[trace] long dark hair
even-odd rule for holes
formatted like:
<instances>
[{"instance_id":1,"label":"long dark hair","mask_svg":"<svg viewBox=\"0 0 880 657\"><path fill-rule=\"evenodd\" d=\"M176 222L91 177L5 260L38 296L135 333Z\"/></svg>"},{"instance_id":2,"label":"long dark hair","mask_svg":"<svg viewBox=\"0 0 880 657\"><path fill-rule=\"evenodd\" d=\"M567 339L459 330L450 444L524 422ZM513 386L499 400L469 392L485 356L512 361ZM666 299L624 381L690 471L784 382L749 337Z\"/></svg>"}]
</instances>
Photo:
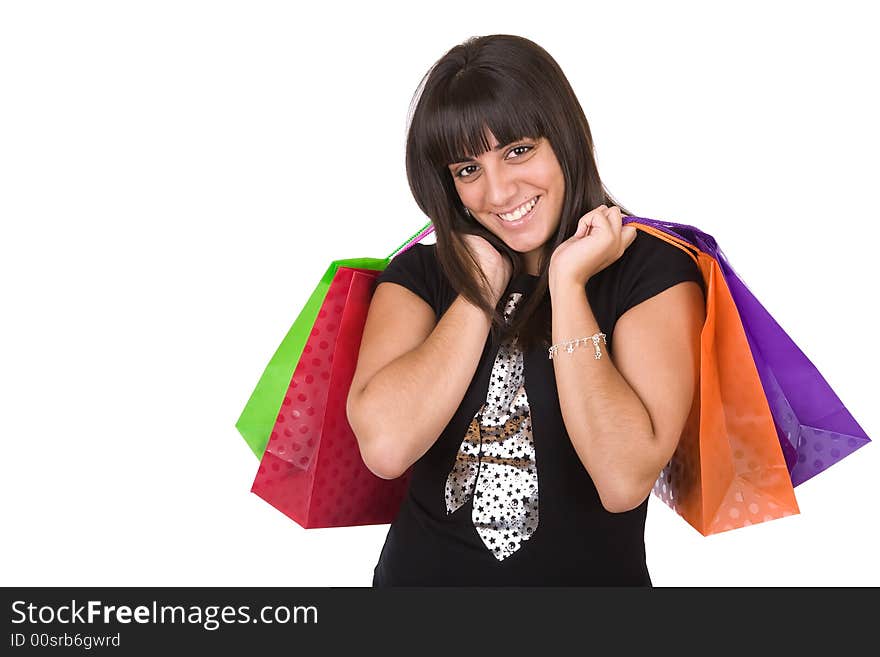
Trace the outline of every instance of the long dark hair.
<instances>
[{"instance_id":1,"label":"long dark hair","mask_svg":"<svg viewBox=\"0 0 880 657\"><path fill-rule=\"evenodd\" d=\"M602 204L619 206L624 215L632 215L604 189L595 163L591 133L584 111L557 62L542 48L526 38L512 35L475 36L449 50L435 63L421 81L411 106L406 147L406 169L409 186L418 206L431 220L435 229L438 260L453 289L492 317L492 336L499 341L517 335L520 348L527 350L537 345L550 346L548 262L555 248L574 234L580 217ZM447 165L488 152L487 127L502 145L526 138L547 138L564 173L565 189L560 223L556 234L542 246L537 285L506 326L502 314L504 298L493 308L488 281L463 242L462 234L480 235L512 263L514 278L525 270L525 257L466 214Z\"/></svg>"}]
</instances>

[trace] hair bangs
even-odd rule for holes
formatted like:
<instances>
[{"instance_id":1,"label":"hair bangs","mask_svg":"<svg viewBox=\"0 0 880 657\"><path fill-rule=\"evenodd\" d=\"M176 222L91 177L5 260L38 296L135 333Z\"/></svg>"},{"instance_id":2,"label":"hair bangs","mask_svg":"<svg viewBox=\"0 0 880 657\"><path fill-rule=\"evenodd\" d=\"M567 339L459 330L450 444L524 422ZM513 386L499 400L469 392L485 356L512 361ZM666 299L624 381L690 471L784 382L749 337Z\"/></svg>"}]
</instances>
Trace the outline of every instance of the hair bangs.
<instances>
[{"instance_id":1,"label":"hair bangs","mask_svg":"<svg viewBox=\"0 0 880 657\"><path fill-rule=\"evenodd\" d=\"M429 161L439 168L478 157L490 150L489 131L502 146L527 137L536 138L546 136L541 110L535 98L522 93L515 87L505 87L499 84L492 85L484 76L473 87L463 85L465 81L459 81L459 85L454 85L459 93L449 95L450 100L439 107L426 118L425 153Z\"/></svg>"}]
</instances>

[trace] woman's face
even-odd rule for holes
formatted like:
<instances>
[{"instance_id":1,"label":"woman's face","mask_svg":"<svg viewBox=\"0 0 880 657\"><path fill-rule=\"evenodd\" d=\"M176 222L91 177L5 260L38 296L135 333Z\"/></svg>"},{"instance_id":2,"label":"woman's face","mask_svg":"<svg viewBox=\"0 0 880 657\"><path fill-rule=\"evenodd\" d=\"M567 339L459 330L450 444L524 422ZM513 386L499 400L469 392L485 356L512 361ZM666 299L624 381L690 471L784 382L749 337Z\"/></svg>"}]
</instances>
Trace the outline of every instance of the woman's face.
<instances>
[{"instance_id":1,"label":"woman's face","mask_svg":"<svg viewBox=\"0 0 880 657\"><path fill-rule=\"evenodd\" d=\"M525 254L526 272L537 276L541 246L555 234L560 220L565 184L562 170L547 138L521 140L501 146L491 132L486 132L492 149L476 159L450 164L449 168L460 198L475 220L506 243L511 249ZM528 213L521 214L524 205L526 210L536 197L537 202Z\"/></svg>"}]
</instances>

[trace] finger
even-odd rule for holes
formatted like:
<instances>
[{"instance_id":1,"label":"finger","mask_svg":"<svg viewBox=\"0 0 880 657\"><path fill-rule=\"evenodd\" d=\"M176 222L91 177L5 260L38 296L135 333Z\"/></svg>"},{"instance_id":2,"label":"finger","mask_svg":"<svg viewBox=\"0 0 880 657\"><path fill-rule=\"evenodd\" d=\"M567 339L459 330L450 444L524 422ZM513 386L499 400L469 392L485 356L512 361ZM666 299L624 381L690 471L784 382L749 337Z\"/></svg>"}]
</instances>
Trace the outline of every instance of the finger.
<instances>
[{"instance_id":1,"label":"finger","mask_svg":"<svg viewBox=\"0 0 880 657\"><path fill-rule=\"evenodd\" d=\"M618 206L611 206L607 212L608 217L613 221L618 223L622 223L622 214Z\"/></svg>"},{"instance_id":2,"label":"finger","mask_svg":"<svg viewBox=\"0 0 880 657\"><path fill-rule=\"evenodd\" d=\"M618 206L612 206L606 213L612 228L617 237L621 235L622 221L622 215Z\"/></svg>"},{"instance_id":3,"label":"finger","mask_svg":"<svg viewBox=\"0 0 880 657\"><path fill-rule=\"evenodd\" d=\"M601 227L607 230L612 230L612 225L607 214L607 210L602 210L597 208L595 214L591 213L586 216L591 217L594 227Z\"/></svg>"},{"instance_id":4,"label":"finger","mask_svg":"<svg viewBox=\"0 0 880 657\"><path fill-rule=\"evenodd\" d=\"M621 233L624 245L624 250L634 241L637 236L638 230L632 226L628 225L623 227Z\"/></svg>"},{"instance_id":5,"label":"finger","mask_svg":"<svg viewBox=\"0 0 880 657\"><path fill-rule=\"evenodd\" d=\"M597 208L585 214L578 219L577 227L575 232L575 236L582 237L586 235L588 230L588 226L592 223L594 219L597 215L601 215L601 210Z\"/></svg>"},{"instance_id":6,"label":"finger","mask_svg":"<svg viewBox=\"0 0 880 657\"><path fill-rule=\"evenodd\" d=\"M581 237L590 235L598 220L604 216L600 213L596 214L595 210L583 216L579 221L577 232L578 236Z\"/></svg>"},{"instance_id":7,"label":"finger","mask_svg":"<svg viewBox=\"0 0 880 657\"><path fill-rule=\"evenodd\" d=\"M591 210L581 217L581 220L585 219L589 220L591 217L600 216L604 216L605 211L608 207L601 205Z\"/></svg>"}]
</instances>

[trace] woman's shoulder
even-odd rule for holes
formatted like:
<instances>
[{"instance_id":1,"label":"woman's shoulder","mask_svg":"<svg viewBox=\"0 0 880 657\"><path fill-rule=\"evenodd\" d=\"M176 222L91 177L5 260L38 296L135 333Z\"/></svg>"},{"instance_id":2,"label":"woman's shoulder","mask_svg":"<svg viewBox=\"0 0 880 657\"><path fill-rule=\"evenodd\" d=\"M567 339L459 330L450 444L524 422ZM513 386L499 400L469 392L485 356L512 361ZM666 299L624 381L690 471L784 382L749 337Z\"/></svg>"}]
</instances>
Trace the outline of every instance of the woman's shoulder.
<instances>
[{"instance_id":1,"label":"woman's shoulder","mask_svg":"<svg viewBox=\"0 0 880 657\"><path fill-rule=\"evenodd\" d=\"M393 260L399 259L411 262L418 262L422 263L433 262L437 261L436 243L422 244L424 243L414 243L407 250L396 255Z\"/></svg>"},{"instance_id":2,"label":"woman's shoulder","mask_svg":"<svg viewBox=\"0 0 880 657\"><path fill-rule=\"evenodd\" d=\"M636 231L636 238L632 243L631 247L635 253L646 254L652 254L668 252L671 250L680 251L680 249L667 241L653 234L637 228Z\"/></svg>"},{"instance_id":3,"label":"woman's shoulder","mask_svg":"<svg viewBox=\"0 0 880 657\"><path fill-rule=\"evenodd\" d=\"M433 262L436 262L436 255L435 244L427 244L416 243L391 257L386 268L386 272L390 273L395 271L404 270L408 271L417 270L425 271Z\"/></svg>"},{"instance_id":4,"label":"woman's shoulder","mask_svg":"<svg viewBox=\"0 0 880 657\"><path fill-rule=\"evenodd\" d=\"M392 257L384 270L379 273L376 279L376 285L385 282L393 282L408 288L423 298L438 314L442 314L443 310L447 305L447 294L437 258L436 244L426 244L416 243Z\"/></svg>"},{"instance_id":5,"label":"woman's shoulder","mask_svg":"<svg viewBox=\"0 0 880 657\"><path fill-rule=\"evenodd\" d=\"M621 257L622 270L648 275L662 272L669 269L681 269L699 271L695 259L684 249L651 233L637 229L636 237Z\"/></svg>"},{"instance_id":6,"label":"woman's shoulder","mask_svg":"<svg viewBox=\"0 0 880 657\"><path fill-rule=\"evenodd\" d=\"M705 286L699 266L693 257L680 247L648 232L637 230L637 236L616 263L616 313L618 317L632 307L672 286L682 282L691 281L696 282L705 291Z\"/></svg>"}]
</instances>

